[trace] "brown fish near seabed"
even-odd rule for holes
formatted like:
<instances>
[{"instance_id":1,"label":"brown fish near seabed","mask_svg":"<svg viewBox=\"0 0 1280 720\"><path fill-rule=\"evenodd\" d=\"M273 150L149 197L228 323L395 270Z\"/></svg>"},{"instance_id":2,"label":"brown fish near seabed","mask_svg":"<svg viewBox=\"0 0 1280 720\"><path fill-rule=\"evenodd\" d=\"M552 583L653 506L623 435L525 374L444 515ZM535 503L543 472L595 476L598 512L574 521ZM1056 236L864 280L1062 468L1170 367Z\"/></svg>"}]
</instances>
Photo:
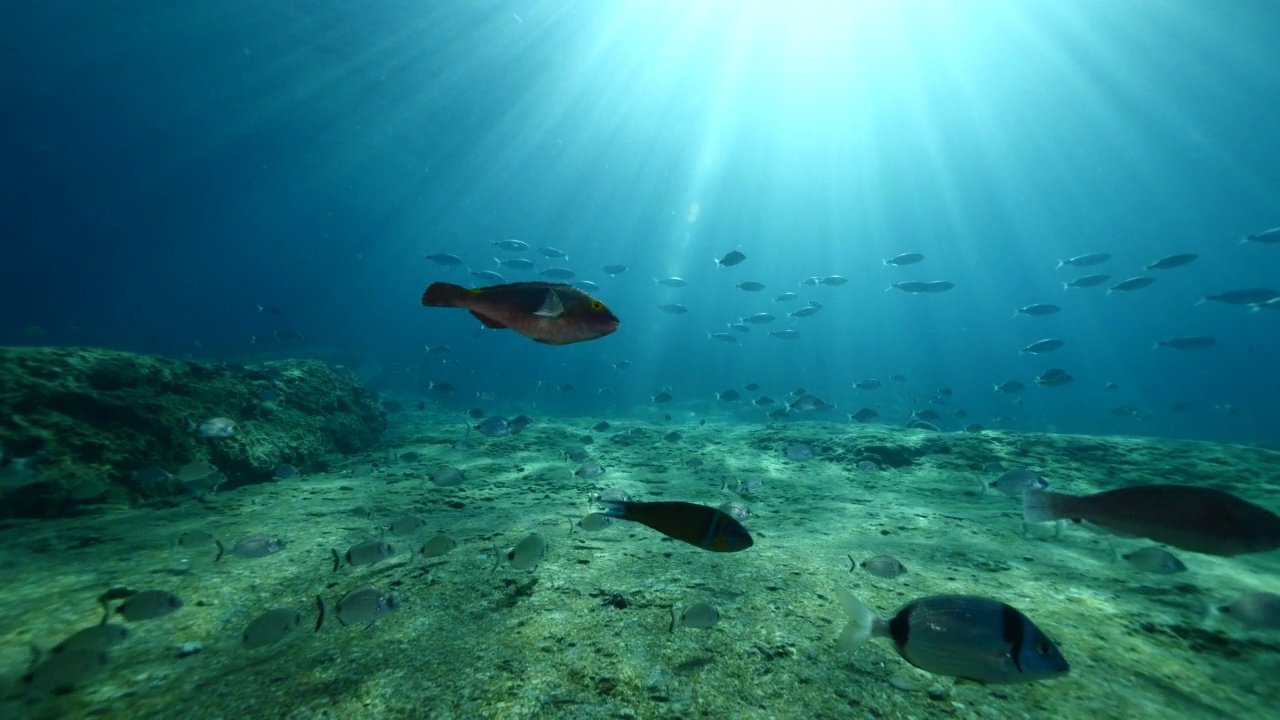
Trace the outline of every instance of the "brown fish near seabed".
<instances>
[{"instance_id":1,"label":"brown fish near seabed","mask_svg":"<svg viewBox=\"0 0 1280 720\"><path fill-rule=\"evenodd\" d=\"M519 334L545 344L562 345L601 338L617 330L620 320L600 301L572 285L541 282L523 282L471 289L449 283L437 282L431 284L422 296L422 305L430 307L454 307L466 309L486 327L492 329L511 329Z\"/></svg>"},{"instance_id":2,"label":"brown fish near seabed","mask_svg":"<svg viewBox=\"0 0 1280 720\"><path fill-rule=\"evenodd\" d=\"M1032 490L1023 494L1023 512L1025 522L1043 522L1065 519L1084 521L1116 535L1145 538L1186 550L1222 556L1268 551L1280 548L1280 515L1225 492L1211 488L1171 485L1148 485L1122 488L1086 496L1075 496L1053 492Z\"/></svg>"}]
</instances>

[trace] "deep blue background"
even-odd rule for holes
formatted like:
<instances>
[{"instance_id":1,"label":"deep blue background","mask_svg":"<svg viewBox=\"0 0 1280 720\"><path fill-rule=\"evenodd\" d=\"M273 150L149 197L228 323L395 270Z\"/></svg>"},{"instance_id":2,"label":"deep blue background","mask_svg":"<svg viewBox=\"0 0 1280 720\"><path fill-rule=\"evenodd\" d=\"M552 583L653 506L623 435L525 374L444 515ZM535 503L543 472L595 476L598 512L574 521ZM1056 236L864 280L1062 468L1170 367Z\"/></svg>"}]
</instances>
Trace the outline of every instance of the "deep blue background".
<instances>
[{"instance_id":1,"label":"deep blue background","mask_svg":"<svg viewBox=\"0 0 1280 720\"><path fill-rule=\"evenodd\" d=\"M1239 235L1280 225L1279 6L1260 0L1213 8L1190 2L974 2L959 27L938 29L926 17L903 21L904 37L921 41L875 67L840 67L850 49L834 49L821 85L786 74L780 45L740 31L729 3L684 25L642 27L636 18L675 17L685 3L419 2L54 2L9 2L0 25L0 203L0 343L98 345L213 360L256 357L250 335L297 329L307 341L277 352L360 353L374 363L404 362L464 392L491 391L528 410L598 415L627 412L666 385L683 401L755 380L775 397L798 384L840 404L841 414L868 403L896 422L945 385L975 420L1022 429L1172 435L1246 441L1278 439L1280 312L1195 304L1201 296L1243 286L1280 287L1280 246L1238 245ZM452 252L487 270L503 237L558 247L624 321L616 336L555 349L506 333L477 334L465 313L421 308L417 300L429 280L470 278L422 260L422 252ZM826 305L820 316L795 323L800 341L777 341L758 328L732 348L706 339L738 316L779 309L770 299L811 275L844 274L849 285L801 291ZM1101 270L1121 280L1162 255L1198 251L1202 259L1129 296L1060 288L1060 282L1091 271L1054 270L1057 259L1094 250L1116 254ZM1021 409L991 391L992 383L1033 378L1049 366L1066 368L1077 382L1055 390L1031 387ZM891 280L947 279L958 287L945 295L919 298L883 290ZM1218 337L1217 348L1195 354L1150 349L1154 340L1193 333ZM1065 349L1041 359L1018 355L1018 348L1043 336L1067 339ZM909 381L863 397L850 382L895 373ZM1064 305L1057 317L1010 319L1014 309L1036 301ZM880 258L911 250L929 256L915 268L881 268ZM711 258L738 247L751 259L734 269L716 269ZM448 343L457 365L424 356L422 343ZM689 289L661 290L649 278L672 273L689 279ZM1151 412L1141 420L1110 415L1122 403ZM670 317L653 306L678 300L692 310ZM732 286L750 278L769 286L753 296ZM578 387L565 396L537 387L538 380ZM632 268L614 280L598 270L610 262ZM284 318L261 316L256 304L280 305ZM1196 403L1184 416L1167 412L1180 399Z\"/></svg>"}]
</instances>

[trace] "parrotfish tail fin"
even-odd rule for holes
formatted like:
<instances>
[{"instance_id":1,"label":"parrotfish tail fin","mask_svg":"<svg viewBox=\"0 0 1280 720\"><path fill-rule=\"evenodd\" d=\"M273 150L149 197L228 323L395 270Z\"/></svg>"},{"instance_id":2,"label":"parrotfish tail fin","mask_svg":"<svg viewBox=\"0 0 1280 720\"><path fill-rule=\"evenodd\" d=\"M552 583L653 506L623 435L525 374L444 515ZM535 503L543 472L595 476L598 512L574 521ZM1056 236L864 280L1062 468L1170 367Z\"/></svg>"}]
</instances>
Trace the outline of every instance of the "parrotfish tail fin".
<instances>
[{"instance_id":1,"label":"parrotfish tail fin","mask_svg":"<svg viewBox=\"0 0 1280 720\"><path fill-rule=\"evenodd\" d=\"M1054 503L1057 493L1034 490L1027 490L1023 495L1023 518L1026 523L1048 522L1058 520L1059 516L1055 510Z\"/></svg>"},{"instance_id":2,"label":"parrotfish tail fin","mask_svg":"<svg viewBox=\"0 0 1280 720\"><path fill-rule=\"evenodd\" d=\"M424 292L421 302L423 306L436 307L464 307L468 298L472 295L473 291L458 285L442 282L434 282Z\"/></svg>"},{"instance_id":3,"label":"parrotfish tail fin","mask_svg":"<svg viewBox=\"0 0 1280 720\"><path fill-rule=\"evenodd\" d=\"M322 596L317 595L316 600L318 611L317 621L315 627L315 632L319 632L323 624L326 613L326 606Z\"/></svg>"},{"instance_id":4,"label":"parrotfish tail fin","mask_svg":"<svg viewBox=\"0 0 1280 720\"><path fill-rule=\"evenodd\" d=\"M837 640L837 649L845 652L850 651L865 643L872 637L877 618L873 612L859 601L851 592L843 588L838 588L836 593L848 618L848 622Z\"/></svg>"},{"instance_id":5,"label":"parrotfish tail fin","mask_svg":"<svg viewBox=\"0 0 1280 720\"><path fill-rule=\"evenodd\" d=\"M218 551L215 557L214 562L220 561L224 554L224 546L219 540L215 539L214 541Z\"/></svg>"},{"instance_id":6,"label":"parrotfish tail fin","mask_svg":"<svg viewBox=\"0 0 1280 720\"><path fill-rule=\"evenodd\" d=\"M627 511L627 503L619 501L603 501L600 503L604 508L602 514L613 518L626 519Z\"/></svg>"}]
</instances>

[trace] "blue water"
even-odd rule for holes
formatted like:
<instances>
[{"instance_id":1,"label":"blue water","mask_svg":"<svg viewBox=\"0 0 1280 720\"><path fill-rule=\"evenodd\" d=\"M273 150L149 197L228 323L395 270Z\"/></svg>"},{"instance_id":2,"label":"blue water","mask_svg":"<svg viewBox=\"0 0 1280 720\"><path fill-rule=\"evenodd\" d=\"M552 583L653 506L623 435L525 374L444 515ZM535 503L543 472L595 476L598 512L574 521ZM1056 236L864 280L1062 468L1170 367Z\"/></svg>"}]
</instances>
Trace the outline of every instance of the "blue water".
<instances>
[{"instance_id":1,"label":"blue water","mask_svg":"<svg viewBox=\"0 0 1280 720\"><path fill-rule=\"evenodd\" d=\"M712 393L756 381L777 398L799 385L838 405L835 418L866 404L899 423L943 386L954 389L943 429L974 422L1010 429L1263 441L1276 439L1280 312L1195 303L1204 295L1249 286L1280 287L1280 246L1238 245L1239 236L1280 225L1279 53L1274 42L1280 6L1260 0L1224 4L1079 2L849 3L524 2L43 2L13 2L2 12L1 133L0 343L91 345L214 361L296 354L354 357L375 368L406 363L416 379L453 382L458 408L479 391L529 411L569 415L646 414L649 397L669 386L683 412L713 412ZM431 265L422 253L455 252L476 269L492 269L496 239L557 247L623 321L616 335L576 346L544 347L508 332L479 333L466 313L419 307L421 290L432 280L469 281L465 271ZM1100 250L1115 256L1096 270L1123 280L1161 256L1194 251L1201 259L1128 296L1061 288L1060 282L1095 270L1055 270L1059 258ZM787 289L824 304L817 317L755 328L733 347L706 338L743 314L798 308L770 302ZM1218 346L1201 354L1151 350L1153 341L1178 335L1213 335ZM952 280L955 290L932 297L884 291L895 280ZM278 329L303 332L305 341L264 349L248 341ZM1015 308L1035 302L1059 303L1064 311L1049 318L1010 318ZM1067 340L1064 349L1036 359L1017 349L1046 336ZM1067 388L1038 388L1033 378L1053 366L1077 378ZM1022 408L990 387L1013 378L1029 385ZM882 257L921 251L927 260L911 268L881 268ZM837 274L850 279L843 287L800 288L802 278ZM749 256L741 266L718 270L711 259L738 248ZM453 365L425 356L423 343L451 345ZM689 288L660 289L651 277L684 276ZM867 376L886 381L874 394L849 387ZM575 384L573 393L551 394L537 381ZM669 317L655 305L683 302L690 313ZM789 343L765 334L786 326L802 333ZM755 295L734 288L745 279L768 285ZM1121 404L1141 409L1138 419L1111 415ZM612 262L630 266L616 279L599 270ZM280 306L282 317L259 315L257 304ZM1169 413L1177 401L1194 403L1190 413Z\"/></svg>"}]
</instances>

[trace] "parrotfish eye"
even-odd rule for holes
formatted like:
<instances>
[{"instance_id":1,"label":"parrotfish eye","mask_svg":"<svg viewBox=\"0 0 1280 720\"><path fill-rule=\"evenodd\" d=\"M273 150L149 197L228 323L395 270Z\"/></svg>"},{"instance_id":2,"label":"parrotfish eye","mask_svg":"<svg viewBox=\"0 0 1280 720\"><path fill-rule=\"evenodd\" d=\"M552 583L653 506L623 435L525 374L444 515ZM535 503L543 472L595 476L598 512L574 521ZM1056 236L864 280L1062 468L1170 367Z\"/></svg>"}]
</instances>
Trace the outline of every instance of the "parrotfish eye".
<instances>
[{"instance_id":1,"label":"parrotfish eye","mask_svg":"<svg viewBox=\"0 0 1280 720\"><path fill-rule=\"evenodd\" d=\"M597 300L593 300L590 305L591 309L598 311L604 309L604 304Z\"/></svg>"}]
</instances>

